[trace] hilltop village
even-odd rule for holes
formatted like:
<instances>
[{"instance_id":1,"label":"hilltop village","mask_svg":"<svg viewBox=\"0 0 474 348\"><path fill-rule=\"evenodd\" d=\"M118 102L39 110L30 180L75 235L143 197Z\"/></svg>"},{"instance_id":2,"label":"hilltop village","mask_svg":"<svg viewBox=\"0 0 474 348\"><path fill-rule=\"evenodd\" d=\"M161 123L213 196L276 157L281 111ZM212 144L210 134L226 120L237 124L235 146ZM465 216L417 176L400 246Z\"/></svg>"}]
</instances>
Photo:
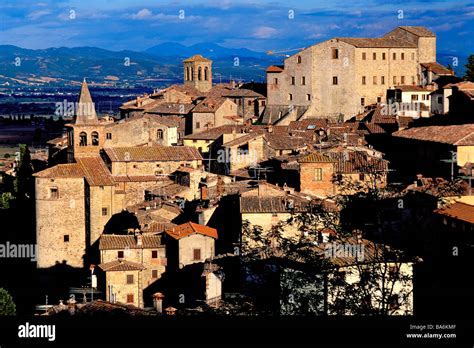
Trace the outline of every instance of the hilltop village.
<instances>
[{"instance_id":1,"label":"hilltop village","mask_svg":"<svg viewBox=\"0 0 474 348\"><path fill-rule=\"evenodd\" d=\"M391 315L410 315L430 305L416 299L431 291L447 292L445 285L472 288L457 276L466 271L473 256L474 204L472 185L474 154L474 83L462 79L436 61L436 35L425 27L401 26L378 38L333 38L302 50L266 70L266 83L213 83L212 61L198 54L183 61L183 82L123 103L119 115L97 115L86 80L82 84L74 117L63 136L49 141L48 168L34 173L36 223L37 267L44 275L42 287L52 294L54 285L61 283L66 290L51 296L49 315L62 312L124 311L135 314L177 314L207 311L234 313L330 314L381 313ZM84 301L79 296L71 300L68 289L87 284ZM417 272L433 275L414 281Z\"/></svg>"}]
</instances>

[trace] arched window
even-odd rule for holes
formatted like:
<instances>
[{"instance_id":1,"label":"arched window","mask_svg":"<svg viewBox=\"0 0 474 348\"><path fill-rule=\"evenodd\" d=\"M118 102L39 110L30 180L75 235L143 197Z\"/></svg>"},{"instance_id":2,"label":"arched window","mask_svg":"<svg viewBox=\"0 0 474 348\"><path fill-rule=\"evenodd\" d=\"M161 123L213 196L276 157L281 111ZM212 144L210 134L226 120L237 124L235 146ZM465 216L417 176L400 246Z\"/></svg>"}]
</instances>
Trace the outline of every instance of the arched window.
<instances>
[{"instance_id":1,"label":"arched window","mask_svg":"<svg viewBox=\"0 0 474 348\"><path fill-rule=\"evenodd\" d=\"M204 70L204 78L207 82L209 78L208 75L208 67L205 67Z\"/></svg>"},{"instance_id":2,"label":"arched window","mask_svg":"<svg viewBox=\"0 0 474 348\"><path fill-rule=\"evenodd\" d=\"M198 80L201 81L202 79L202 69L200 66L198 69Z\"/></svg>"},{"instance_id":3,"label":"arched window","mask_svg":"<svg viewBox=\"0 0 474 348\"><path fill-rule=\"evenodd\" d=\"M80 139L79 146L87 146L87 134L85 132L81 132L79 136L79 141Z\"/></svg>"},{"instance_id":4,"label":"arched window","mask_svg":"<svg viewBox=\"0 0 474 348\"><path fill-rule=\"evenodd\" d=\"M297 63L300 64L302 60L301 57L302 56L297 56Z\"/></svg>"},{"instance_id":5,"label":"arched window","mask_svg":"<svg viewBox=\"0 0 474 348\"><path fill-rule=\"evenodd\" d=\"M191 68L191 81L195 80L194 79L194 68Z\"/></svg>"},{"instance_id":6,"label":"arched window","mask_svg":"<svg viewBox=\"0 0 474 348\"><path fill-rule=\"evenodd\" d=\"M158 129L157 132L157 140L162 140L163 138L163 131L162 129Z\"/></svg>"},{"instance_id":7,"label":"arched window","mask_svg":"<svg viewBox=\"0 0 474 348\"><path fill-rule=\"evenodd\" d=\"M91 141L93 146L98 146L99 144L99 134L95 131L91 133Z\"/></svg>"}]
</instances>

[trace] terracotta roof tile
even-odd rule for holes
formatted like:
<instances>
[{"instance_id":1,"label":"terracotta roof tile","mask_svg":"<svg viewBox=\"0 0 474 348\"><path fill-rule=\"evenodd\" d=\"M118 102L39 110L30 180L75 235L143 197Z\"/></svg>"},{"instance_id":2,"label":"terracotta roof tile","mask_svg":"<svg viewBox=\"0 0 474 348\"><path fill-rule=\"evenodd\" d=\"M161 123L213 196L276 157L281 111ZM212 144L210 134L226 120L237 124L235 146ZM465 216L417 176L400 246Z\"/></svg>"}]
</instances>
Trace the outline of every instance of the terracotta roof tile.
<instances>
[{"instance_id":1,"label":"terracotta roof tile","mask_svg":"<svg viewBox=\"0 0 474 348\"><path fill-rule=\"evenodd\" d=\"M78 163L82 166L87 182L92 186L111 186L116 185L112 177L110 172L103 161L100 157L89 157L85 158L77 158Z\"/></svg>"},{"instance_id":2,"label":"terracotta roof tile","mask_svg":"<svg viewBox=\"0 0 474 348\"><path fill-rule=\"evenodd\" d=\"M434 73L438 75L452 75L454 74L452 70L450 70L437 62L431 62L427 63L421 63L421 66Z\"/></svg>"},{"instance_id":3,"label":"terracotta roof tile","mask_svg":"<svg viewBox=\"0 0 474 348\"><path fill-rule=\"evenodd\" d=\"M185 62L212 62L212 61L206 58L199 54L198 54L184 60L182 61Z\"/></svg>"},{"instance_id":4,"label":"terracotta roof tile","mask_svg":"<svg viewBox=\"0 0 474 348\"><path fill-rule=\"evenodd\" d=\"M165 246L161 242L161 235L141 235L142 240L142 244L141 246L137 244L137 236L129 235L102 234L100 238L99 245L99 249L102 250L127 249L125 248L134 249L144 249L161 248Z\"/></svg>"},{"instance_id":5,"label":"terracotta roof tile","mask_svg":"<svg viewBox=\"0 0 474 348\"><path fill-rule=\"evenodd\" d=\"M107 263L103 263L98 265L102 270L106 272L113 271L137 271L146 269L143 265L138 263L120 259L119 260L115 260Z\"/></svg>"},{"instance_id":6,"label":"terracotta roof tile","mask_svg":"<svg viewBox=\"0 0 474 348\"><path fill-rule=\"evenodd\" d=\"M145 147L126 147L104 148L105 152L112 162L141 161L145 162L148 161L186 161L201 160L203 159L200 153L195 147L181 146L149 146Z\"/></svg>"},{"instance_id":7,"label":"terracotta roof tile","mask_svg":"<svg viewBox=\"0 0 474 348\"><path fill-rule=\"evenodd\" d=\"M165 232L173 238L178 240L193 234L199 234L211 237L217 239L218 237L217 230L213 228L191 222L188 222L168 230Z\"/></svg>"},{"instance_id":8,"label":"terracotta roof tile","mask_svg":"<svg viewBox=\"0 0 474 348\"><path fill-rule=\"evenodd\" d=\"M474 224L474 206L464 203L460 202L456 202L444 208L435 210L436 214L444 215L455 219L464 221L469 223Z\"/></svg>"},{"instance_id":9,"label":"terracotta roof tile","mask_svg":"<svg viewBox=\"0 0 474 348\"><path fill-rule=\"evenodd\" d=\"M279 73L283 71L284 70L284 66L282 65L272 65L268 67L266 71L268 73Z\"/></svg>"},{"instance_id":10,"label":"terracotta roof tile","mask_svg":"<svg viewBox=\"0 0 474 348\"><path fill-rule=\"evenodd\" d=\"M414 139L423 141L427 141L443 143L454 145L474 145L474 139L473 135L474 131L474 124L465 124L463 125L435 126L417 127L401 130L393 133L393 136L403 138Z\"/></svg>"}]
</instances>

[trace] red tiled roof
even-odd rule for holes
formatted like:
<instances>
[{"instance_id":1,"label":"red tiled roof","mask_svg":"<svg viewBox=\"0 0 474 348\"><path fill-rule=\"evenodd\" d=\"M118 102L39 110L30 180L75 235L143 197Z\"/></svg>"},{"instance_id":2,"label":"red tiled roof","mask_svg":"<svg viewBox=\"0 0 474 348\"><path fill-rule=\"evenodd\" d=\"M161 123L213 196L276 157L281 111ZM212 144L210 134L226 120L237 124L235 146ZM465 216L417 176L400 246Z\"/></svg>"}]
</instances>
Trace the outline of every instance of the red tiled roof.
<instances>
[{"instance_id":1,"label":"red tiled roof","mask_svg":"<svg viewBox=\"0 0 474 348\"><path fill-rule=\"evenodd\" d=\"M103 263L98 265L102 270L106 272L111 271L137 271L146 269L142 264L125 260L119 259L107 263Z\"/></svg>"},{"instance_id":2,"label":"red tiled roof","mask_svg":"<svg viewBox=\"0 0 474 348\"><path fill-rule=\"evenodd\" d=\"M188 222L168 230L165 232L173 238L178 240L193 234L199 234L211 237L217 239L218 237L217 230L213 228L206 226L194 223L195 222Z\"/></svg>"},{"instance_id":3,"label":"red tiled roof","mask_svg":"<svg viewBox=\"0 0 474 348\"><path fill-rule=\"evenodd\" d=\"M416 48L417 46L415 42L407 40L404 40L400 38L384 38L386 37L380 38L347 38L341 37L343 38L336 38L337 40L345 42L356 47L381 48Z\"/></svg>"},{"instance_id":4,"label":"red tiled roof","mask_svg":"<svg viewBox=\"0 0 474 348\"><path fill-rule=\"evenodd\" d=\"M85 158L77 158L78 163L82 166L87 182L92 186L111 186L116 185L112 177L110 172L103 161L100 157L89 157Z\"/></svg>"},{"instance_id":5,"label":"red tiled roof","mask_svg":"<svg viewBox=\"0 0 474 348\"><path fill-rule=\"evenodd\" d=\"M453 218L459 220L474 224L474 206L464 203L460 202L456 202L444 208L435 210L435 213Z\"/></svg>"},{"instance_id":6,"label":"red tiled roof","mask_svg":"<svg viewBox=\"0 0 474 348\"><path fill-rule=\"evenodd\" d=\"M84 174L82 166L78 163L73 163L69 164L59 164L53 167L45 169L45 170L35 173L34 176L42 178L83 178Z\"/></svg>"},{"instance_id":7,"label":"red tiled roof","mask_svg":"<svg viewBox=\"0 0 474 348\"><path fill-rule=\"evenodd\" d=\"M272 65L268 67L266 71L268 73L279 73L283 71L284 70L284 66L280 65Z\"/></svg>"},{"instance_id":8,"label":"red tiled roof","mask_svg":"<svg viewBox=\"0 0 474 348\"><path fill-rule=\"evenodd\" d=\"M454 145L474 146L474 139L473 135L474 131L474 124L464 124L462 125L436 126L417 127L401 130L393 133L393 136L424 141L427 141L443 143Z\"/></svg>"},{"instance_id":9,"label":"red tiled roof","mask_svg":"<svg viewBox=\"0 0 474 348\"><path fill-rule=\"evenodd\" d=\"M182 61L185 62L212 62L212 61L206 58L199 54L197 54L193 56Z\"/></svg>"},{"instance_id":10,"label":"red tiled roof","mask_svg":"<svg viewBox=\"0 0 474 348\"><path fill-rule=\"evenodd\" d=\"M161 235L142 235L142 244L141 246L137 244L137 236L129 235L102 234L100 238L99 245L99 250L122 249L127 249L125 248L136 249L161 248L163 245L161 242Z\"/></svg>"},{"instance_id":11,"label":"red tiled roof","mask_svg":"<svg viewBox=\"0 0 474 348\"><path fill-rule=\"evenodd\" d=\"M112 162L125 162L129 161L136 162L141 161L145 162L150 161L186 161L201 160L203 159L200 153L195 147L181 146L148 146L146 147L124 147L104 148L105 152Z\"/></svg>"},{"instance_id":12,"label":"red tiled roof","mask_svg":"<svg viewBox=\"0 0 474 348\"><path fill-rule=\"evenodd\" d=\"M329 157L317 152L314 152L299 158L298 161L300 163L312 163L331 162L335 162L335 160L334 160Z\"/></svg>"},{"instance_id":13,"label":"red tiled roof","mask_svg":"<svg viewBox=\"0 0 474 348\"><path fill-rule=\"evenodd\" d=\"M452 70L450 70L437 62L431 62L427 63L421 63L421 66L434 73L438 75L452 75L454 74Z\"/></svg>"}]
</instances>

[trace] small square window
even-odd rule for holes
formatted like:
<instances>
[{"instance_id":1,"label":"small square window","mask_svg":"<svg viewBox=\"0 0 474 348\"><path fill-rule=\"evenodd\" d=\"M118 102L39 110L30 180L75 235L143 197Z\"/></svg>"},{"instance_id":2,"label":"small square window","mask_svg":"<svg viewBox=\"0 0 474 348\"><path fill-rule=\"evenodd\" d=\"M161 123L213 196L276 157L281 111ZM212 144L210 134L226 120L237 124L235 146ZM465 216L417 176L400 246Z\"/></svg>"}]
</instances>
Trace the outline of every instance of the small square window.
<instances>
[{"instance_id":1,"label":"small square window","mask_svg":"<svg viewBox=\"0 0 474 348\"><path fill-rule=\"evenodd\" d=\"M57 187L51 187L50 190L50 198L53 199L58 199L59 197L59 191Z\"/></svg>"},{"instance_id":2,"label":"small square window","mask_svg":"<svg viewBox=\"0 0 474 348\"><path fill-rule=\"evenodd\" d=\"M366 54L364 51L362 54L362 60L366 60Z\"/></svg>"},{"instance_id":3,"label":"small square window","mask_svg":"<svg viewBox=\"0 0 474 348\"><path fill-rule=\"evenodd\" d=\"M123 259L124 257L124 251L119 251L117 252L117 256L119 259Z\"/></svg>"},{"instance_id":4,"label":"small square window","mask_svg":"<svg viewBox=\"0 0 474 348\"><path fill-rule=\"evenodd\" d=\"M307 94L306 97L307 101L310 101L311 99L311 94Z\"/></svg>"},{"instance_id":5,"label":"small square window","mask_svg":"<svg viewBox=\"0 0 474 348\"><path fill-rule=\"evenodd\" d=\"M332 51L332 59L338 59L338 50L337 48L333 48Z\"/></svg>"},{"instance_id":6,"label":"small square window","mask_svg":"<svg viewBox=\"0 0 474 348\"><path fill-rule=\"evenodd\" d=\"M278 78L274 78L274 84L277 85L278 83Z\"/></svg>"},{"instance_id":7,"label":"small square window","mask_svg":"<svg viewBox=\"0 0 474 348\"><path fill-rule=\"evenodd\" d=\"M69 242L70 240L70 236L68 235L64 235L63 238L64 243L65 242Z\"/></svg>"},{"instance_id":8,"label":"small square window","mask_svg":"<svg viewBox=\"0 0 474 348\"><path fill-rule=\"evenodd\" d=\"M376 60L376 54L374 51L373 56L373 60Z\"/></svg>"},{"instance_id":9,"label":"small square window","mask_svg":"<svg viewBox=\"0 0 474 348\"><path fill-rule=\"evenodd\" d=\"M112 138L112 133L106 133L106 139L111 140Z\"/></svg>"},{"instance_id":10,"label":"small square window","mask_svg":"<svg viewBox=\"0 0 474 348\"><path fill-rule=\"evenodd\" d=\"M102 216L107 216L108 214L108 208L107 207L103 207L102 210Z\"/></svg>"},{"instance_id":11,"label":"small square window","mask_svg":"<svg viewBox=\"0 0 474 348\"><path fill-rule=\"evenodd\" d=\"M152 270L152 278L156 279L157 277L158 279L158 270Z\"/></svg>"},{"instance_id":12,"label":"small square window","mask_svg":"<svg viewBox=\"0 0 474 348\"><path fill-rule=\"evenodd\" d=\"M152 258L154 259L158 258L158 251L157 250L153 250L152 253Z\"/></svg>"},{"instance_id":13,"label":"small square window","mask_svg":"<svg viewBox=\"0 0 474 348\"><path fill-rule=\"evenodd\" d=\"M366 76L362 76L362 85L365 85L366 83Z\"/></svg>"},{"instance_id":14,"label":"small square window","mask_svg":"<svg viewBox=\"0 0 474 348\"><path fill-rule=\"evenodd\" d=\"M386 54L384 51L382 54L382 60L386 60Z\"/></svg>"},{"instance_id":15,"label":"small square window","mask_svg":"<svg viewBox=\"0 0 474 348\"><path fill-rule=\"evenodd\" d=\"M396 54L394 51L393 56L393 60L396 60Z\"/></svg>"},{"instance_id":16,"label":"small square window","mask_svg":"<svg viewBox=\"0 0 474 348\"><path fill-rule=\"evenodd\" d=\"M405 54L403 53L401 53L401 60L404 60L405 58Z\"/></svg>"},{"instance_id":17,"label":"small square window","mask_svg":"<svg viewBox=\"0 0 474 348\"><path fill-rule=\"evenodd\" d=\"M126 276L126 280L127 284L133 284L134 282L134 275L132 274L133 275L128 275Z\"/></svg>"},{"instance_id":18,"label":"small square window","mask_svg":"<svg viewBox=\"0 0 474 348\"><path fill-rule=\"evenodd\" d=\"M338 85L338 77L337 76L333 76L333 85Z\"/></svg>"},{"instance_id":19,"label":"small square window","mask_svg":"<svg viewBox=\"0 0 474 348\"><path fill-rule=\"evenodd\" d=\"M291 84L294 85L295 85L295 78L293 75L291 78Z\"/></svg>"},{"instance_id":20,"label":"small square window","mask_svg":"<svg viewBox=\"0 0 474 348\"><path fill-rule=\"evenodd\" d=\"M365 98L361 98L361 106L364 106L365 104Z\"/></svg>"},{"instance_id":21,"label":"small square window","mask_svg":"<svg viewBox=\"0 0 474 348\"><path fill-rule=\"evenodd\" d=\"M315 181L322 181L322 168L316 168L314 171L314 177Z\"/></svg>"},{"instance_id":22,"label":"small square window","mask_svg":"<svg viewBox=\"0 0 474 348\"><path fill-rule=\"evenodd\" d=\"M305 76L302 76L301 79L301 85L305 85Z\"/></svg>"}]
</instances>

